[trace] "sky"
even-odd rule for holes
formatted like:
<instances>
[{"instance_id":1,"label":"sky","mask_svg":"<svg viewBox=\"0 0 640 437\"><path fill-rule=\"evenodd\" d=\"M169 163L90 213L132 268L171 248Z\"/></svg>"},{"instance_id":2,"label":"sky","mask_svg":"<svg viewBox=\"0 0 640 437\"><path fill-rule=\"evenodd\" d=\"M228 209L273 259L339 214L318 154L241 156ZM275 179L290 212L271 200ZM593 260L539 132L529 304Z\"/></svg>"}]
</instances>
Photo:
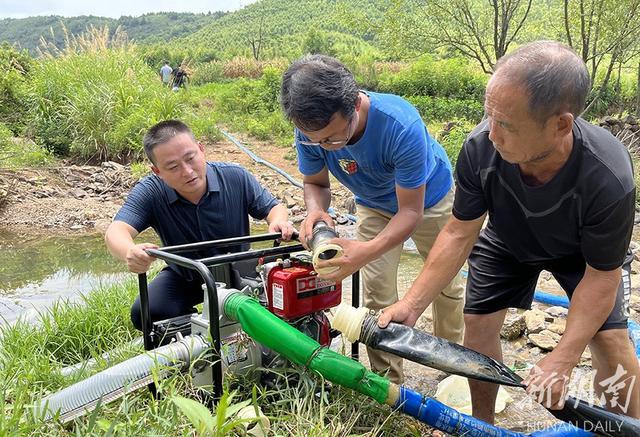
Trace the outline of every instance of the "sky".
<instances>
[{"instance_id":1,"label":"sky","mask_svg":"<svg viewBox=\"0 0 640 437\"><path fill-rule=\"evenodd\" d=\"M203 13L219 11L231 11L236 10L256 1L255 0L161 0L21 0L0 0L0 18L21 18L39 15L57 15L69 17L83 15L90 15L117 18L123 15L136 16L151 12L184 12Z\"/></svg>"}]
</instances>

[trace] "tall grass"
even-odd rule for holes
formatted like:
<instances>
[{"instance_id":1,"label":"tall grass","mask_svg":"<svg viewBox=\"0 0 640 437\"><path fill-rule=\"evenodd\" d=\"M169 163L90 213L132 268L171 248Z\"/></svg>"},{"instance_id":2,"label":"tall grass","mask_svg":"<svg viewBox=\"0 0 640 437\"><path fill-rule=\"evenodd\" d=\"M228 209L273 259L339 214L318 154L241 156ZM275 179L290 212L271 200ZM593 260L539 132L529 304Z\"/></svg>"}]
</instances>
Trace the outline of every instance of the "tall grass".
<instances>
[{"instance_id":1,"label":"tall grass","mask_svg":"<svg viewBox=\"0 0 640 437\"><path fill-rule=\"evenodd\" d=\"M35 326L22 322L0 328L0 435L156 435L161 436L194 435L199 428L203 435L245 435L243 423L235 414L240 406L252 405L261 409L271 422L270 435L322 436L381 435L413 436L424 435L428 429L409 418L395 414L392 410L350 390L334 387L330 390L321 378L302 370L291 370L296 378L283 379L274 387L255 386L249 381L225 379L226 398L212 413L183 399L199 400L189 374L175 373L163 380L155 379L161 397L155 399L143 388L109 404L99 406L94 412L65 425L55 421L44 422L33 414L32 405L44 397L86 377L87 373L65 377L60 373L61 367L101 354L129 341L138 335L129 321L129 305L138 290L132 282L94 290L79 304L63 302L42 314L40 322ZM110 366L98 358L98 367L91 371L98 371ZM139 352L127 351L119 359L125 359Z\"/></svg>"},{"instance_id":2,"label":"tall grass","mask_svg":"<svg viewBox=\"0 0 640 437\"><path fill-rule=\"evenodd\" d=\"M41 52L42 60L33 69L32 79L28 85L27 100L31 116L30 125L31 133L51 150L59 154L68 154L84 160L128 160L141 154L141 136L149 126L163 119L180 117L185 109L177 95L161 85L156 73L147 66L121 33L117 31L111 39L107 28L99 29L91 28L77 37L67 37L65 47L61 49L44 42Z\"/></svg>"}]
</instances>

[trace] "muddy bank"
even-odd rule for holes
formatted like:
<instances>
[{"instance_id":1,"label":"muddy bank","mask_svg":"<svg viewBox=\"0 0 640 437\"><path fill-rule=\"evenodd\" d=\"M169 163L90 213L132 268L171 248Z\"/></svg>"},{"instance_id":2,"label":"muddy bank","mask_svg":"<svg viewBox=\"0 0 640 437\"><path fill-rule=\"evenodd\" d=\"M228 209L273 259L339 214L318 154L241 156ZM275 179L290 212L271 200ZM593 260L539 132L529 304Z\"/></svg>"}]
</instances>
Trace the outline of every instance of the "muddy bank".
<instances>
[{"instance_id":1,"label":"muddy bank","mask_svg":"<svg viewBox=\"0 0 640 437\"><path fill-rule=\"evenodd\" d=\"M106 161L99 166L75 165L62 162L59 166L35 169L11 170L0 170L0 223L6 228L19 233L65 234L87 232L103 232L121 205L136 181L129 166ZM207 160L234 162L244 166L288 208L294 223L298 223L304 218L304 204L301 190L290 183L281 175L263 165L256 163L229 141L206 146ZM286 158L289 150L265 144L254 144L253 149L264 159L273 163L298 180L302 179L294 162ZM350 193L341 186L335 186L333 205L340 210L352 212L354 205Z\"/></svg>"}]
</instances>

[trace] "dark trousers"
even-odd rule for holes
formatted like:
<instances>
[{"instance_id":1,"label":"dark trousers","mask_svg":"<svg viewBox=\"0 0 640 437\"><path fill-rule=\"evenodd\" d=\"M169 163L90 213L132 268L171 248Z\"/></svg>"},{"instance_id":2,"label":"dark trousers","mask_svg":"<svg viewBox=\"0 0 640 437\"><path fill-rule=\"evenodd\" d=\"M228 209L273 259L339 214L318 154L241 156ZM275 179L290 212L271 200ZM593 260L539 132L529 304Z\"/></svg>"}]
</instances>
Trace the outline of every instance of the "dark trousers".
<instances>
[{"instance_id":1,"label":"dark trousers","mask_svg":"<svg viewBox=\"0 0 640 437\"><path fill-rule=\"evenodd\" d=\"M203 295L202 286L203 282L201 278L191 281L186 280L172 269L166 266L148 285L149 304L151 320L153 322L196 312L195 305L203 302ZM138 295L131 308L131 319L134 326L137 330L142 330L142 323L140 309L140 299Z\"/></svg>"}]
</instances>

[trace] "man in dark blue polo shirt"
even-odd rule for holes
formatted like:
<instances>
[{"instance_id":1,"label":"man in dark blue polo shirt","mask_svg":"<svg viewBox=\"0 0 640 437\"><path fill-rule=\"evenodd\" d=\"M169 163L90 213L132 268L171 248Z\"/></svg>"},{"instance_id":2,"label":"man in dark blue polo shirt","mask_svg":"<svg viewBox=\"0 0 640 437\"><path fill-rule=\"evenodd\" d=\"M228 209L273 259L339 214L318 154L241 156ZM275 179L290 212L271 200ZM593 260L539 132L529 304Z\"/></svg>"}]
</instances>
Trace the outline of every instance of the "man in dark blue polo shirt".
<instances>
[{"instance_id":1,"label":"man in dark blue polo shirt","mask_svg":"<svg viewBox=\"0 0 640 437\"><path fill-rule=\"evenodd\" d=\"M152 164L153 175L144 178L136 184L106 232L105 239L111 254L127 263L129 270L136 273L146 272L154 259L143 250L157 247L154 243L134 243L135 236L152 226L164 245L174 245L246 235L250 233L248 216L267 220L270 232L281 232L284 240L290 239L295 229L288 220L288 209L281 204L244 169L236 164L205 161L203 146L197 142L188 126L178 120L167 120L154 125L143 138L144 151ZM202 301L201 278L190 270L170 264L149 285L149 293L151 320L155 321L195 312L194 305ZM200 258L225 252L243 250L247 247L239 246L225 249L209 249L192 254ZM137 298L131 309L132 323L141 330L140 303Z\"/></svg>"}]
</instances>

